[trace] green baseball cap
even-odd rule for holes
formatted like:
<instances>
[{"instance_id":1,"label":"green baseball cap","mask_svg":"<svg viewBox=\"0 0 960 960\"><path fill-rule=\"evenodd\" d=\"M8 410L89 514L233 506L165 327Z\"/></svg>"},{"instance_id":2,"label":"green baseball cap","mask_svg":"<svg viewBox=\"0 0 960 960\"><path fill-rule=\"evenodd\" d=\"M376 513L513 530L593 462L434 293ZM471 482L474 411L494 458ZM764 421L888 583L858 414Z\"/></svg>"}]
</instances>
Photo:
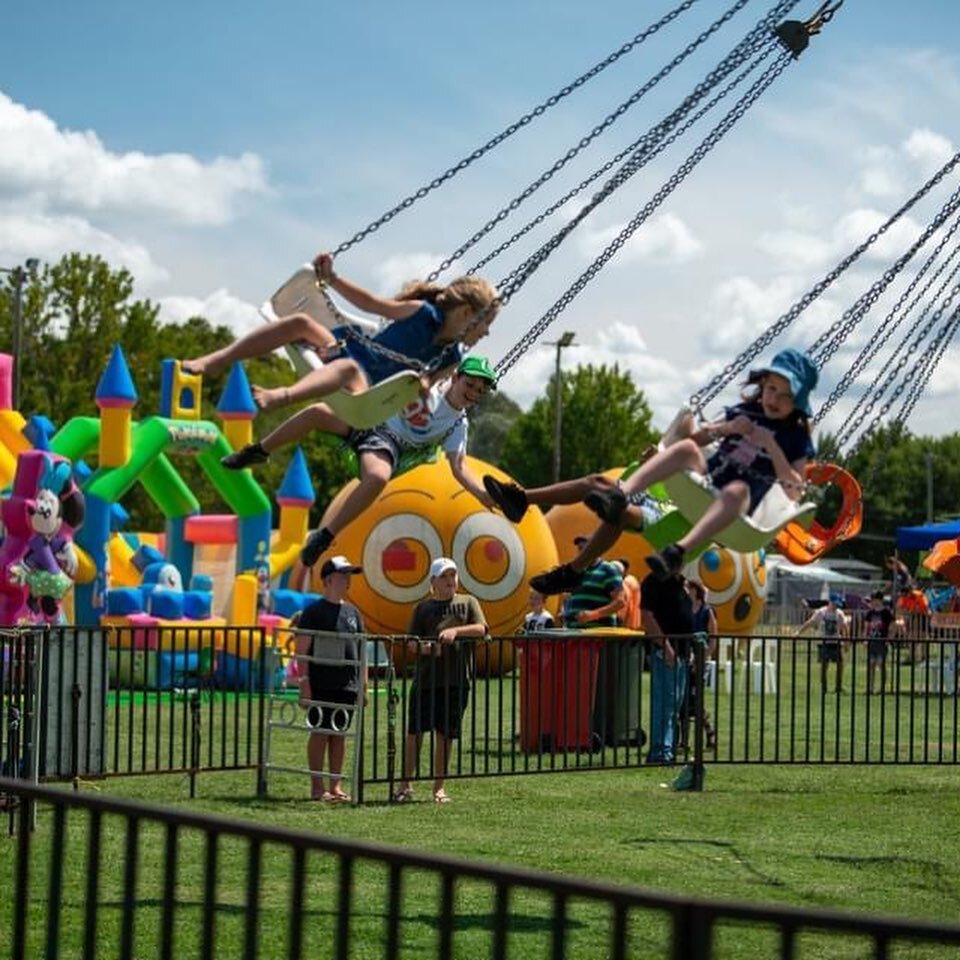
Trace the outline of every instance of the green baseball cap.
<instances>
[{"instance_id":1,"label":"green baseball cap","mask_svg":"<svg viewBox=\"0 0 960 960\"><path fill-rule=\"evenodd\" d=\"M477 377L488 381L495 390L497 386L497 374L490 362L486 357L474 356L468 356L462 360L457 369L458 373L468 376Z\"/></svg>"}]
</instances>

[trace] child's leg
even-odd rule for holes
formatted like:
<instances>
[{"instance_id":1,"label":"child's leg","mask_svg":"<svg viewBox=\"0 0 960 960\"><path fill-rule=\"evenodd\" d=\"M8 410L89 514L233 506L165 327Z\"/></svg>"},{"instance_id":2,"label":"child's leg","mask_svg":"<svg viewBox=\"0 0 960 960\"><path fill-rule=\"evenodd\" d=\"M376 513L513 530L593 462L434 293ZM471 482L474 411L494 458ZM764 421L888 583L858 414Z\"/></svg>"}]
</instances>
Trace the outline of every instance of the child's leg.
<instances>
[{"instance_id":1,"label":"child's leg","mask_svg":"<svg viewBox=\"0 0 960 960\"><path fill-rule=\"evenodd\" d=\"M378 497L393 474L393 466L389 456L379 451L364 451L359 455L360 481L343 502L340 508L327 525L327 529L335 535L341 531L351 522L363 513Z\"/></svg>"},{"instance_id":2,"label":"child's leg","mask_svg":"<svg viewBox=\"0 0 960 960\"><path fill-rule=\"evenodd\" d=\"M294 314L272 323L268 323L256 328L227 346L200 357L184 361L181 366L188 373L216 375L236 361L263 356L282 346L300 341L306 341L321 351L331 348L336 344L336 340L328 329L305 314Z\"/></svg>"},{"instance_id":3,"label":"child's leg","mask_svg":"<svg viewBox=\"0 0 960 960\"><path fill-rule=\"evenodd\" d=\"M309 769L315 773L323 773L326 747L328 737L318 733L311 733L308 737L307 751ZM323 776L311 776L311 799L320 799L325 791L325 782Z\"/></svg>"},{"instance_id":4,"label":"child's leg","mask_svg":"<svg viewBox=\"0 0 960 960\"><path fill-rule=\"evenodd\" d=\"M616 482L600 474L592 474L583 477L548 485L543 487L525 490L528 503L538 505L557 505L581 503L590 493L610 489L616 486Z\"/></svg>"},{"instance_id":5,"label":"child's leg","mask_svg":"<svg viewBox=\"0 0 960 960\"><path fill-rule=\"evenodd\" d=\"M259 445L267 452L271 453L284 446L298 441L310 434L317 431L345 437L350 433L350 427L336 416L326 405L319 403L305 408L290 417L263 438Z\"/></svg>"},{"instance_id":6,"label":"child's leg","mask_svg":"<svg viewBox=\"0 0 960 960\"><path fill-rule=\"evenodd\" d=\"M677 546L685 551L711 539L747 510L750 500L750 491L746 483L738 480L724 486L714 501L686 535L677 541Z\"/></svg>"},{"instance_id":7,"label":"child's leg","mask_svg":"<svg viewBox=\"0 0 960 960\"><path fill-rule=\"evenodd\" d=\"M351 392L359 392L368 388L368 382L360 366L352 359L341 358L330 362L318 369L312 370L290 387L266 388L253 384L252 390L255 402L261 409L266 410L319 397L323 397L343 388Z\"/></svg>"},{"instance_id":8,"label":"child's leg","mask_svg":"<svg viewBox=\"0 0 960 960\"><path fill-rule=\"evenodd\" d=\"M421 735L408 732L405 742L403 777L400 787L401 792L411 789L411 781L416 771L417 764L421 741Z\"/></svg>"},{"instance_id":9,"label":"child's leg","mask_svg":"<svg viewBox=\"0 0 960 960\"><path fill-rule=\"evenodd\" d=\"M329 741L329 751L330 793L336 797L346 795L341 784L341 777L345 754L345 739L340 736L330 736Z\"/></svg>"},{"instance_id":10,"label":"child's leg","mask_svg":"<svg viewBox=\"0 0 960 960\"><path fill-rule=\"evenodd\" d=\"M434 797L443 794L446 774L448 765L449 749L450 742L446 736L437 730L434 735L435 739L434 750Z\"/></svg>"},{"instance_id":11,"label":"child's leg","mask_svg":"<svg viewBox=\"0 0 960 960\"><path fill-rule=\"evenodd\" d=\"M707 464L702 450L692 439L683 439L657 453L641 465L622 485L623 492L628 495L646 489L652 484L665 479L683 470L691 469L701 473L707 473Z\"/></svg>"}]
</instances>

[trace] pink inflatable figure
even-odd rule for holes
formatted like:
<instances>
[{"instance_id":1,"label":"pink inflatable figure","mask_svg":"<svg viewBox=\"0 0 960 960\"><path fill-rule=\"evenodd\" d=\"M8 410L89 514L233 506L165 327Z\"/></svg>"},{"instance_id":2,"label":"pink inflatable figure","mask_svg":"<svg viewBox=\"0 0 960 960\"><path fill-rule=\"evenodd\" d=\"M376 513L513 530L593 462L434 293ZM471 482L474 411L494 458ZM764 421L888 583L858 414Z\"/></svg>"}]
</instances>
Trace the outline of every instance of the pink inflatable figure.
<instances>
[{"instance_id":1,"label":"pink inflatable figure","mask_svg":"<svg viewBox=\"0 0 960 960\"><path fill-rule=\"evenodd\" d=\"M69 462L40 451L30 451L19 456L12 494L0 507L5 535L0 551L0 623L11 626L20 623L50 624L60 622L62 599L72 585L78 563L72 540L73 531L82 524L84 513L84 496L73 482Z\"/></svg>"}]
</instances>

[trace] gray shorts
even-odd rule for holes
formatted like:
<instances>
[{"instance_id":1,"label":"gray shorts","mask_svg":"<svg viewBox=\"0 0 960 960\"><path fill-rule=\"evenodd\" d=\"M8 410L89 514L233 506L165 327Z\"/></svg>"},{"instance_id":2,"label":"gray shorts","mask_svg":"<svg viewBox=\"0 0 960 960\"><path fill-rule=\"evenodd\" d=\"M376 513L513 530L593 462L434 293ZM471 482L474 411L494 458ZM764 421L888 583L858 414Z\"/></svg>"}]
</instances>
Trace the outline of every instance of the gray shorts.
<instances>
[{"instance_id":1,"label":"gray shorts","mask_svg":"<svg viewBox=\"0 0 960 960\"><path fill-rule=\"evenodd\" d=\"M359 457L362 452L378 452L386 454L390 460L392 468L396 468L401 454L402 444L399 438L391 431L381 426L365 430L352 430L346 438L346 442Z\"/></svg>"}]
</instances>

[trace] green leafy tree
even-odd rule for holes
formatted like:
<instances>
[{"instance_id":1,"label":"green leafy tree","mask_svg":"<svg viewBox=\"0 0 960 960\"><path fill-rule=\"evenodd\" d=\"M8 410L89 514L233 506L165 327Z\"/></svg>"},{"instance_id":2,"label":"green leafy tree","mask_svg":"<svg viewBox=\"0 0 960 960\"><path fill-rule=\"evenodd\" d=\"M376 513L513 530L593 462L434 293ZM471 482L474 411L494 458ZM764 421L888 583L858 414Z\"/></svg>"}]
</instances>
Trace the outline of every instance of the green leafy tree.
<instances>
[{"instance_id":1,"label":"green leafy tree","mask_svg":"<svg viewBox=\"0 0 960 960\"><path fill-rule=\"evenodd\" d=\"M500 462L505 441L508 434L513 425L522 414L520 406L501 390L488 395L469 415L468 453L491 464Z\"/></svg>"},{"instance_id":2,"label":"green leafy tree","mask_svg":"<svg viewBox=\"0 0 960 960\"><path fill-rule=\"evenodd\" d=\"M631 462L648 445L657 441L658 434L651 424L652 414L643 392L635 386L629 373L614 367L586 365L561 374L560 383L562 406L561 437L561 479L567 479ZM556 377L551 377L545 396L537 399L529 411L517 418L504 441L500 461L504 470L529 487L552 482L554 453Z\"/></svg>"},{"instance_id":3,"label":"green leafy tree","mask_svg":"<svg viewBox=\"0 0 960 960\"><path fill-rule=\"evenodd\" d=\"M25 416L42 412L58 426L75 416L96 416L95 391L115 343L122 345L139 397L134 416L137 420L159 413L162 360L202 355L231 341L235 335L227 326L214 326L200 316L181 323L160 324L158 305L133 298L134 278L125 268L114 269L99 256L71 253L30 277L24 288L20 382L20 407ZM317 489L317 516L349 474L332 441L310 437L303 445ZM192 457L180 454L173 462L197 497L204 512L220 512L228 509ZM129 529L162 530L162 515L138 485L123 500L131 516ZM273 355L245 363L250 381L269 386L292 382L293 373L287 361ZM257 479L268 492L277 491L292 452L286 450L258 469ZM216 421L216 405L226 383L226 375L204 379L202 417ZM12 343L12 296L0 296L0 344ZM260 437L293 411L277 410L257 416L254 432ZM12 294L12 282L7 278L7 292Z\"/></svg>"}]
</instances>

